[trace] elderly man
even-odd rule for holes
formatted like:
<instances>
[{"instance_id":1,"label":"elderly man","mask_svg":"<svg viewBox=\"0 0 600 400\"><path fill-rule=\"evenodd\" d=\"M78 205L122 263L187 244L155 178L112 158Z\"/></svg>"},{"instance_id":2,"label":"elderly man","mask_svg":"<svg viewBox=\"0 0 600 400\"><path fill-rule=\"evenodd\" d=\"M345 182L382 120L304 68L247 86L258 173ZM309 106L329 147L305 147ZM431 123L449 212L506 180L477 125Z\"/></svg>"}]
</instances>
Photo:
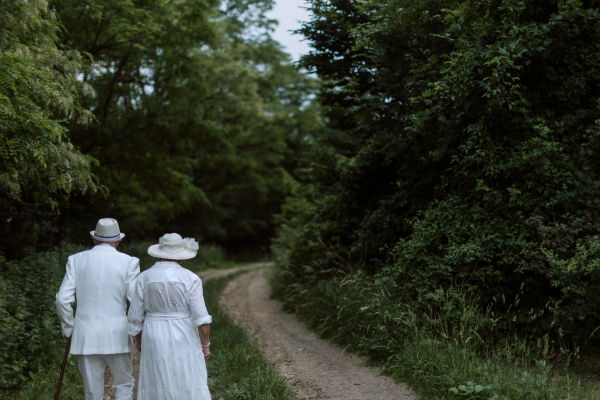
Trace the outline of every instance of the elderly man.
<instances>
[{"instance_id":1,"label":"elderly man","mask_svg":"<svg viewBox=\"0 0 600 400\"><path fill-rule=\"evenodd\" d=\"M131 300L135 287L136 279L140 272L139 259L117 251L116 248L125 235L121 233L117 221L111 218L105 218L98 221L95 231L90 232L95 245L92 249L70 256L67 263L65 276L59 291L56 296L57 313L61 321L62 332L66 338L73 336L70 353L76 357L83 380L86 400L102 400L104 395L104 378L105 366L108 365L113 375L117 400L129 400L133 398L132 356L133 342L127 331L126 300ZM76 299L77 308L75 317L71 305Z\"/></svg>"}]
</instances>

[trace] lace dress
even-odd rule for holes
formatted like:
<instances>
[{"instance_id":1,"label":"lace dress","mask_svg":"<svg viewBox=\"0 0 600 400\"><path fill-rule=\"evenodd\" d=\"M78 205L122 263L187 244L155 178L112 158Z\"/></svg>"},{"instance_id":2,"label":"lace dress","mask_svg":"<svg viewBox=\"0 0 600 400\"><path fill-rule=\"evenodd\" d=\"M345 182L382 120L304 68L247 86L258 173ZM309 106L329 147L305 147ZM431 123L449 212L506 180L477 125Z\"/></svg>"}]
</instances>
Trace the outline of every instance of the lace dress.
<instances>
[{"instance_id":1,"label":"lace dress","mask_svg":"<svg viewBox=\"0 0 600 400\"><path fill-rule=\"evenodd\" d=\"M197 275L173 262L157 262L153 267L139 275L128 315L128 334L135 335L142 331L142 343L138 395L138 400L211 400L207 384L207 372L197 327L201 325L211 323L212 318L208 313L204 302L201 281Z\"/></svg>"}]
</instances>

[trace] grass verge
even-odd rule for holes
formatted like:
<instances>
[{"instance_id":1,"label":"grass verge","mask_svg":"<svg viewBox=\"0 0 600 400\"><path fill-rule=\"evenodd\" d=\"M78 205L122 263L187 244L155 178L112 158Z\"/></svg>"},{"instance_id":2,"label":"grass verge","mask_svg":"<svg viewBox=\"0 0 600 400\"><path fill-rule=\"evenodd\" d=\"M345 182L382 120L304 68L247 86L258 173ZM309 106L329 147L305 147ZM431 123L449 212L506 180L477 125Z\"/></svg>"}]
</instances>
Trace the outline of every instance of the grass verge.
<instances>
[{"instance_id":1,"label":"grass verge","mask_svg":"<svg viewBox=\"0 0 600 400\"><path fill-rule=\"evenodd\" d=\"M234 324L232 320L224 311L218 303L219 294L228 282L241 274L246 272L241 272L226 277L209 280L204 286L204 295L207 307L213 318L211 326L211 356L208 363L209 385L213 399L218 400L248 399L257 400L288 400L293 398L283 379L262 354L258 345L248 337L242 328Z\"/></svg>"},{"instance_id":2,"label":"grass verge","mask_svg":"<svg viewBox=\"0 0 600 400\"><path fill-rule=\"evenodd\" d=\"M48 367L35 373L30 374L30 379L22 386L20 391L11 395L13 396L6 399L21 400L53 400L55 394L60 372L66 341L65 340L61 349L57 342L48 348L48 352L51 353L53 359L58 360ZM60 399L65 399L80 400L85 398L82 379L79 373L76 358L69 355L61 390Z\"/></svg>"},{"instance_id":3,"label":"grass verge","mask_svg":"<svg viewBox=\"0 0 600 400\"><path fill-rule=\"evenodd\" d=\"M275 296L283 300L287 310L292 311L318 333L351 350L367 356L395 379L409 384L423 399L434 400L480 399L493 400L600 400L600 387L595 379L589 379L590 368L580 368L582 361L576 359L579 355L556 349L547 335L538 341L507 329L499 335L495 316L482 314L476 298L470 297L458 288L445 291L440 290L430 297L421 299L419 309L414 309L415 303L404 298L400 288L380 277L373 278L358 272L303 284L295 281L283 266L279 264L278 273L272 282Z\"/></svg>"}]
</instances>

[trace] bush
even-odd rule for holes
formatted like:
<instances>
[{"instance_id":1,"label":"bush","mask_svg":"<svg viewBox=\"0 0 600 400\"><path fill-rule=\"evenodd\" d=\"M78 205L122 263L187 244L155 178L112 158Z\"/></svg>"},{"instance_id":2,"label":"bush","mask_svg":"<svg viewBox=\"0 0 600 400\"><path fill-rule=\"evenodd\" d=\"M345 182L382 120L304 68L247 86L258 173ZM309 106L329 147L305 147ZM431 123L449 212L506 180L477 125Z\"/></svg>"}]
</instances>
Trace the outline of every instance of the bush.
<instances>
[{"instance_id":1,"label":"bush","mask_svg":"<svg viewBox=\"0 0 600 400\"><path fill-rule=\"evenodd\" d=\"M65 266L69 255L81 251L81 247L68 244L63 244L54 250L29 256L19 261L8 261L0 255L0 343L3 344L0 351L0 386L4 391L13 392L30 379L30 375L38 372L46 376L49 366L60 366L66 342L62 335L55 307L55 298L65 273Z\"/></svg>"},{"instance_id":2,"label":"bush","mask_svg":"<svg viewBox=\"0 0 600 400\"><path fill-rule=\"evenodd\" d=\"M600 282L598 235L600 226L600 55L592 38L600 37L600 0L471 0L460 2L445 0L389 0L360 2L312 0L313 19L302 29L316 49L302 61L325 80L327 90L321 96L332 127L341 129L341 138L314 143L315 162L308 164L301 185L284 208L277 244L289 262L287 285L308 286L334 278L333 270L351 271L337 256L348 253L352 262L374 276L387 266L385 274L414 299L460 282L470 294L481 293L483 308L502 295L514 298L525 281L517 322L523 334L538 334L551 330L553 340L566 340L574 350L600 325L600 301L595 292ZM528 313L544 309L548 303L551 312L545 314L537 333L528 331Z\"/></svg>"}]
</instances>

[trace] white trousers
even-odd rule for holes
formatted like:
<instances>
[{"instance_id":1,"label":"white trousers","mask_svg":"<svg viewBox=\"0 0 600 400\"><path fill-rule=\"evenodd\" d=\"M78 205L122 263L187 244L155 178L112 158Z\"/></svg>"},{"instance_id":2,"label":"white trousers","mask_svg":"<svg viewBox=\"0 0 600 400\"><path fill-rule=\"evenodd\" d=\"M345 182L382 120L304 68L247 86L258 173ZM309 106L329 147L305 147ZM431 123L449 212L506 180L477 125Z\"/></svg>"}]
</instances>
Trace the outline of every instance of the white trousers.
<instances>
[{"instance_id":1,"label":"white trousers","mask_svg":"<svg viewBox=\"0 0 600 400\"><path fill-rule=\"evenodd\" d=\"M114 378L113 384L113 388L116 388L116 400L133 400L133 395L134 379L132 376L132 353L121 353L119 354L77 355L74 355L77 359L80 373L83 379L85 395L85 400L102 400L104 396L104 382L105 366L108 366Z\"/></svg>"}]
</instances>

